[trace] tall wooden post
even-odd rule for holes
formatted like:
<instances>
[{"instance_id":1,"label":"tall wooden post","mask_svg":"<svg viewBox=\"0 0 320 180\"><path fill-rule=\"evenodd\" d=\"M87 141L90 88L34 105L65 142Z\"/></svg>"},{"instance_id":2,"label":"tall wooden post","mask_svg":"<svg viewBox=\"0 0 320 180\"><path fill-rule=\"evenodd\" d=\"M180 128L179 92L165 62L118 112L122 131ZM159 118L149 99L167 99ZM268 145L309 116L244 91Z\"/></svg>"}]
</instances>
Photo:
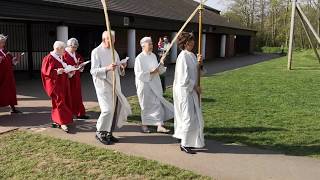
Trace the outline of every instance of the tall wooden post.
<instances>
[{"instance_id":1,"label":"tall wooden post","mask_svg":"<svg viewBox=\"0 0 320 180\"><path fill-rule=\"evenodd\" d=\"M320 44L320 39L319 35L315 29L313 27L311 23L308 19L304 12L303 11L299 4L297 4L296 7L304 21L308 26L311 31L316 39L318 44Z\"/></svg>"},{"instance_id":2,"label":"tall wooden post","mask_svg":"<svg viewBox=\"0 0 320 180\"><path fill-rule=\"evenodd\" d=\"M292 58L294 38L294 34L295 18L296 4L296 0L292 0L291 3L292 1L292 7L291 20L290 31L289 38L289 42L288 59L288 63L287 67L289 71L290 70L292 69Z\"/></svg>"},{"instance_id":3,"label":"tall wooden post","mask_svg":"<svg viewBox=\"0 0 320 180\"><path fill-rule=\"evenodd\" d=\"M113 37L112 36L110 21L109 19L107 5L107 0L101 0L104 10L106 25L109 35L109 41L112 52L112 63L115 64L115 59L114 46L112 40ZM113 100L113 113L115 112L116 100L116 95L115 90L116 92L116 86L115 71L113 71L112 74L112 84Z\"/></svg>"},{"instance_id":4,"label":"tall wooden post","mask_svg":"<svg viewBox=\"0 0 320 180\"><path fill-rule=\"evenodd\" d=\"M298 14L300 18L303 28L307 36L309 42L312 48L313 49L316 56L320 64L320 57L315 45L314 45L312 41L310 32L308 31L306 23L303 19L301 14L299 10L298 9Z\"/></svg>"},{"instance_id":5,"label":"tall wooden post","mask_svg":"<svg viewBox=\"0 0 320 180\"><path fill-rule=\"evenodd\" d=\"M318 35L320 35L320 0L318 0L318 7L317 5L318 13L318 25L317 23L318 29ZM317 47L320 48L320 44L318 44Z\"/></svg>"},{"instance_id":6,"label":"tall wooden post","mask_svg":"<svg viewBox=\"0 0 320 180\"><path fill-rule=\"evenodd\" d=\"M201 6L200 4L193 12L186 21L175 36L171 42L170 46L169 47L166 51L164 55L163 54L160 60L161 63L164 64L164 62L170 50L174 44L177 40L179 36L187 26L189 22L193 19L199 10L199 9ZM204 4L207 0L204 0L203 3Z\"/></svg>"},{"instance_id":7,"label":"tall wooden post","mask_svg":"<svg viewBox=\"0 0 320 180\"><path fill-rule=\"evenodd\" d=\"M199 24L198 41L198 55L201 56L202 56L202 34L203 28L202 24L203 18L203 11L204 9L203 4L203 0L200 1L199 16ZM197 81L198 85L197 85L200 90L201 88L201 73L202 59L198 59L198 77ZM199 103L201 107L201 92L198 92Z\"/></svg>"}]
</instances>

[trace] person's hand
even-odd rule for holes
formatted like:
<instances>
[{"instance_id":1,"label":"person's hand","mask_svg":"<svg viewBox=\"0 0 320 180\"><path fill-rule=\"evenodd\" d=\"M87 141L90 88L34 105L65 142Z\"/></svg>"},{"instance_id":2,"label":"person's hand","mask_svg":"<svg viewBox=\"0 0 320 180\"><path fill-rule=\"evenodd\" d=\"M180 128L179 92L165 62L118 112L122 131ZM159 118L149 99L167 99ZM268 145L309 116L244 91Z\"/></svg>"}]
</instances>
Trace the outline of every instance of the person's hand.
<instances>
[{"instance_id":1,"label":"person's hand","mask_svg":"<svg viewBox=\"0 0 320 180\"><path fill-rule=\"evenodd\" d=\"M116 69L117 65L115 64L109 64L111 65L107 65L106 68L107 71L114 71Z\"/></svg>"},{"instance_id":2,"label":"person's hand","mask_svg":"<svg viewBox=\"0 0 320 180\"><path fill-rule=\"evenodd\" d=\"M75 75L75 71L71 71L73 72L68 73L68 77L71 78Z\"/></svg>"},{"instance_id":3,"label":"person's hand","mask_svg":"<svg viewBox=\"0 0 320 180\"><path fill-rule=\"evenodd\" d=\"M79 71L82 72L83 72L85 67L84 66L80 68Z\"/></svg>"},{"instance_id":4,"label":"person's hand","mask_svg":"<svg viewBox=\"0 0 320 180\"><path fill-rule=\"evenodd\" d=\"M57 70L57 74L63 74L64 73L64 69L62 68L58 68Z\"/></svg>"},{"instance_id":5,"label":"person's hand","mask_svg":"<svg viewBox=\"0 0 320 180\"><path fill-rule=\"evenodd\" d=\"M149 73L154 74L159 73L159 68L156 68L154 69Z\"/></svg>"},{"instance_id":6,"label":"person's hand","mask_svg":"<svg viewBox=\"0 0 320 180\"><path fill-rule=\"evenodd\" d=\"M125 69L127 67L127 63L124 63L119 66L123 69Z\"/></svg>"},{"instance_id":7,"label":"person's hand","mask_svg":"<svg viewBox=\"0 0 320 180\"><path fill-rule=\"evenodd\" d=\"M198 62L202 62L203 59L201 58L204 57L200 54L198 54L197 57Z\"/></svg>"}]
</instances>

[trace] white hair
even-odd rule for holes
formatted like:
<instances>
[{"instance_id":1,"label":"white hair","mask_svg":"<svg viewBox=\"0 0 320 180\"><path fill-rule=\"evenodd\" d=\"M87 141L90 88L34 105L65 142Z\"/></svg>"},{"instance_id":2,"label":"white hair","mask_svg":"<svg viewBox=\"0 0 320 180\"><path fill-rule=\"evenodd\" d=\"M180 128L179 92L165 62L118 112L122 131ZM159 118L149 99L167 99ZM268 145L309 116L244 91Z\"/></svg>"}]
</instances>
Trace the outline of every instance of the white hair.
<instances>
[{"instance_id":1,"label":"white hair","mask_svg":"<svg viewBox=\"0 0 320 180\"><path fill-rule=\"evenodd\" d=\"M140 42L141 47L144 47L145 43L148 43L152 42L152 38L150 37L145 37L141 39Z\"/></svg>"},{"instance_id":2,"label":"white hair","mask_svg":"<svg viewBox=\"0 0 320 180\"><path fill-rule=\"evenodd\" d=\"M103 41L105 37L109 37L109 31L104 31L102 34L102 39ZM115 37L115 31L111 30L111 34L114 39Z\"/></svg>"},{"instance_id":3,"label":"white hair","mask_svg":"<svg viewBox=\"0 0 320 180\"><path fill-rule=\"evenodd\" d=\"M79 43L77 39L75 38L70 38L67 42L67 46L70 47L79 47Z\"/></svg>"},{"instance_id":4,"label":"white hair","mask_svg":"<svg viewBox=\"0 0 320 180\"><path fill-rule=\"evenodd\" d=\"M54 49L62 49L60 48L64 49L66 46L66 44L64 42L60 41L55 41L54 45L53 46Z\"/></svg>"},{"instance_id":5,"label":"white hair","mask_svg":"<svg viewBox=\"0 0 320 180\"><path fill-rule=\"evenodd\" d=\"M7 40L7 36L3 35L5 34L0 34L0 41L6 41Z\"/></svg>"}]
</instances>

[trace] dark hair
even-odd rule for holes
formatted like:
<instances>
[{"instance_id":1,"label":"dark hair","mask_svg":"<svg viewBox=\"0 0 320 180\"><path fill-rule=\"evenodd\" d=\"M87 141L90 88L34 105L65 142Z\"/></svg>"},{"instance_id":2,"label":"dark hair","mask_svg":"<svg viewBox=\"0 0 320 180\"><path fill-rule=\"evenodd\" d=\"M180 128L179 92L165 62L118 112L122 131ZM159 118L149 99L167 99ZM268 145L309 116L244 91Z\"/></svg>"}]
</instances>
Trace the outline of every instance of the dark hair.
<instances>
[{"instance_id":1,"label":"dark hair","mask_svg":"<svg viewBox=\"0 0 320 180\"><path fill-rule=\"evenodd\" d=\"M178 45L180 49L184 50L185 48L185 46L187 43L195 40L195 38L193 34L194 33L182 32L178 37Z\"/></svg>"}]
</instances>

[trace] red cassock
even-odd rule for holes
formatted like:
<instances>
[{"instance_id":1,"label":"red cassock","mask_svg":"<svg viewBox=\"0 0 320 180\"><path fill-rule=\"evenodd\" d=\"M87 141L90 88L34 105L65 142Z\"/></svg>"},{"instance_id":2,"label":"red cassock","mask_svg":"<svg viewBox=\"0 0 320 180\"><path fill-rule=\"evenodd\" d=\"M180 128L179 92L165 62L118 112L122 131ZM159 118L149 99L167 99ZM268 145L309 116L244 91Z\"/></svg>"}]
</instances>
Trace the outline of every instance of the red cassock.
<instances>
[{"instance_id":1,"label":"red cassock","mask_svg":"<svg viewBox=\"0 0 320 180\"><path fill-rule=\"evenodd\" d=\"M73 123L73 117L71 108L72 108L70 93L70 88L68 74L63 73L63 74L58 75L56 69L63 68L63 65L50 54L43 58L42 62L41 75L43 86L45 91L52 101L52 120L56 123L60 125L68 125Z\"/></svg>"},{"instance_id":2,"label":"red cassock","mask_svg":"<svg viewBox=\"0 0 320 180\"><path fill-rule=\"evenodd\" d=\"M1 51L3 52L0 51L0 107L8 106L10 105L12 106L17 105L16 88L13 66L13 56L10 54L5 50Z\"/></svg>"},{"instance_id":3,"label":"red cassock","mask_svg":"<svg viewBox=\"0 0 320 180\"><path fill-rule=\"evenodd\" d=\"M84 105L83 104L82 96L81 83L80 71L76 71L74 76L68 80L70 80L71 97L72 101L72 111L75 116L83 116L86 114ZM66 51L63 57L64 61L69 65L76 66L82 63L83 62L83 58L77 53L75 53L75 59Z\"/></svg>"}]
</instances>

